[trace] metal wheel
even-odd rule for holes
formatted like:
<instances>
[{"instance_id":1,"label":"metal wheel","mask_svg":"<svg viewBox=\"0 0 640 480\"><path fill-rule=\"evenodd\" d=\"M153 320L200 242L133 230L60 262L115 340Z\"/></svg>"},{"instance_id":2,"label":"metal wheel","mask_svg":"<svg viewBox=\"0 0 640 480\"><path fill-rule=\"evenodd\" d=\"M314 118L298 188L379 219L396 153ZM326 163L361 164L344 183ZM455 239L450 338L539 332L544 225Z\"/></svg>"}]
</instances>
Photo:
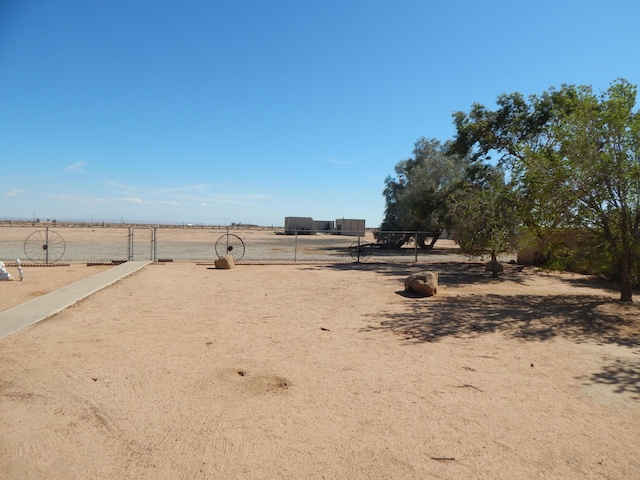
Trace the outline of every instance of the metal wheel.
<instances>
[{"instance_id":1,"label":"metal wheel","mask_svg":"<svg viewBox=\"0 0 640 480\"><path fill-rule=\"evenodd\" d=\"M66 249L66 245L63 238L57 232L48 230L48 228L44 230L39 230L29 235L25 241L24 246L25 255L32 261L36 263L46 263L44 264L54 263L62 257Z\"/></svg>"},{"instance_id":2,"label":"metal wheel","mask_svg":"<svg viewBox=\"0 0 640 480\"><path fill-rule=\"evenodd\" d=\"M372 253L372 245L367 242L362 242L354 241L349 248L350 254L353 259L358 262L362 262L367 261L370 257Z\"/></svg>"},{"instance_id":3,"label":"metal wheel","mask_svg":"<svg viewBox=\"0 0 640 480\"><path fill-rule=\"evenodd\" d=\"M226 255L231 255L235 263L238 261L244 256L245 250L244 242L236 235L227 233L223 235L216 241L215 248L216 253L219 259L220 258Z\"/></svg>"}]
</instances>

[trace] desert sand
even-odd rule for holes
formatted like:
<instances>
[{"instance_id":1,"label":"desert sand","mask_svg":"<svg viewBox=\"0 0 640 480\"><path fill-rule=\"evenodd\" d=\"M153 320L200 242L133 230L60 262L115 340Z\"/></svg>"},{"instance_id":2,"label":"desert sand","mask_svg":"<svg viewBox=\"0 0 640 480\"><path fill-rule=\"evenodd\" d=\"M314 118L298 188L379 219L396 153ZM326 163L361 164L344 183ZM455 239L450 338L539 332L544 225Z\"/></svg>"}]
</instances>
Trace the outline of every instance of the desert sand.
<instances>
[{"instance_id":1,"label":"desert sand","mask_svg":"<svg viewBox=\"0 0 640 480\"><path fill-rule=\"evenodd\" d=\"M473 261L435 264L242 265L227 271L193 263L152 264L40 323L0 339L0 479L86 479L349 478L628 479L640 477L640 308L617 303L618 293L608 284L589 277L507 267L498 280ZM5 309L106 267L73 266L25 269L26 281L0 283L0 309ZM409 274L430 269L440 274L440 287L435 297L417 297L403 292L403 281Z\"/></svg>"}]
</instances>

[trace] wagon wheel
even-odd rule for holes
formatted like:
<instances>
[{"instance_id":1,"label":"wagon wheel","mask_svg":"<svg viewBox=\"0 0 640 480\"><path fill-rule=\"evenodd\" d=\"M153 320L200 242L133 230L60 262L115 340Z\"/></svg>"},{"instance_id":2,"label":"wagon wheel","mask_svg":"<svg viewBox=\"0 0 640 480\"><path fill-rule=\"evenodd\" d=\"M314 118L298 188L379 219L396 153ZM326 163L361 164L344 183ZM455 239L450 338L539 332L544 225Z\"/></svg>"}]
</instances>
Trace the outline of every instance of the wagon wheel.
<instances>
[{"instance_id":1,"label":"wagon wheel","mask_svg":"<svg viewBox=\"0 0 640 480\"><path fill-rule=\"evenodd\" d=\"M24 251L27 257L32 261L36 263L43 263L47 264L56 262L63 256L66 246L64 239L56 232L47 229L36 231L28 236L24 243Z\"/></svg>"},{"instance_id":2,"label":"wagon wheel","mask_svg":"<svg viewBox=\"0 0 640 480\"><path fill-rule=\"evenodd\" d=\"M220 258L226 255L231 255L235 263L238 261L244 256L245 250L244 242L236 235L227 233L223 235L216 241L215 248L216 253L219 259Z\"/></svg>"},{"instance_id":3,"label":"wagon wheel","mask_svg":"<svg viewBox=\"0 0 640 480\"><path fill-rule=\"evenodd\" d=\"M372 253L372 245L367 242L362 242L354 241L349 248L351 257L358 262L363 262L369 259Z\"/></svg>"}]
</instances>

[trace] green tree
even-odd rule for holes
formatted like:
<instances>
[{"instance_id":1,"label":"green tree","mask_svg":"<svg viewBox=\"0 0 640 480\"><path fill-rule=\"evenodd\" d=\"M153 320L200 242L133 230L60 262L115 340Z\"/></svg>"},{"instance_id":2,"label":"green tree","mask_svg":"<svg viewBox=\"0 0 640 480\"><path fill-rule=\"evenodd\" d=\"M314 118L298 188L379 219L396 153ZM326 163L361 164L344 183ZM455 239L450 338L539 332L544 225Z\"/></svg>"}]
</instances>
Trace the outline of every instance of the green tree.
<instances>
[{"instance_id":1,"label":"green tree","mask_svg":"<svg viewBox=\"0 0 640 480\"><path fill-rule=\"evenodd\" d=\"M596 95L590 86L567 86L525 99L519 94L504 95L498 98L498 109L492 111L475 104L468 115L460 112L454 114L457 133L453 149L459 153L472 152L475 157L487 158L492 153L498 153L502 163L510 168L510 175L527 207L526 221L529 225L541 228L579 228L600 240L600 256L604 265L617 276L620 282L620 297L622 301L632 301L632 289L639 270L640 234L640 115L635 109L637 88L624 80L617 80L604 92Z\"/></svg>"},{"instance_id":2,"label":"green tree","mask_svg":"<svg viewBox=\"0 0 640 480\"><path fill-rule=\"evenodd\" d=\"M470 168L466 179L462 181L453 198L452 209L455 220L455 238L463 253L473 256L478 256L490 254L493 268L493 275L497 276L499 272L497 258L498 254L515 249L520 222L518 217L516 193L512 187L505 182L505 176L502 168L486 164L477 164Z\"/></svg>"},{"instance_id":3,"label":"green tree","mask_svg":"<svg viewBox=\"0 0 640 480\"><path fill-rule=\"evenodd\" d=\"M434 139L427 139L423 137L416 141L412 157L399 162L395 168L395 176L389 176L385 181L385 188L383 192L386 202L385 216L380 229L387 231L418 231L431 233L432 242L426 246L424 234L416 240L422 248L432 248L444 230L450 228L452 224L450 209L450 195L457 186L470 162L467 158L456 155L448 155L449 146ZM410 239L411 235L397 235L393 240L394 246L400 246Z\"/></svg>"}]
</instances>

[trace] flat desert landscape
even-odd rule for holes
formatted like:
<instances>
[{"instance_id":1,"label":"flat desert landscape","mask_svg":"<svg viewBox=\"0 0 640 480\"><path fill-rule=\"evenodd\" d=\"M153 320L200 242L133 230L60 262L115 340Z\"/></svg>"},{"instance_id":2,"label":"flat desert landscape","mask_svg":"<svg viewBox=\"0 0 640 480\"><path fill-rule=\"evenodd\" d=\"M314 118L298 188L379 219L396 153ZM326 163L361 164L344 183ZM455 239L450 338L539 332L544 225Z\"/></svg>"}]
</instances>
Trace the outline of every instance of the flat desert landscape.
<instances>
[{"instance_id":1,"label":"flat desert landscape","mask_svg":"<svg viewBox=\"0 0 640 480\"><path fill-rule=\"evenodd\" d=\"M493 279L480 262L446 262L297 265L240 265L228 271L186 262L151 264L44 321L0 339L0 479L347 479L532 479L640 479L640 311L637 304L620 305L615 287L595 278L506 265L504 276ZM108 267L71 266L26 268L24 282L0 282L0 309L6 309ZM441 277L437 296L425 298L404 293L403 280L411 273L433 270Z\"/></svg>"}]
</instances>

